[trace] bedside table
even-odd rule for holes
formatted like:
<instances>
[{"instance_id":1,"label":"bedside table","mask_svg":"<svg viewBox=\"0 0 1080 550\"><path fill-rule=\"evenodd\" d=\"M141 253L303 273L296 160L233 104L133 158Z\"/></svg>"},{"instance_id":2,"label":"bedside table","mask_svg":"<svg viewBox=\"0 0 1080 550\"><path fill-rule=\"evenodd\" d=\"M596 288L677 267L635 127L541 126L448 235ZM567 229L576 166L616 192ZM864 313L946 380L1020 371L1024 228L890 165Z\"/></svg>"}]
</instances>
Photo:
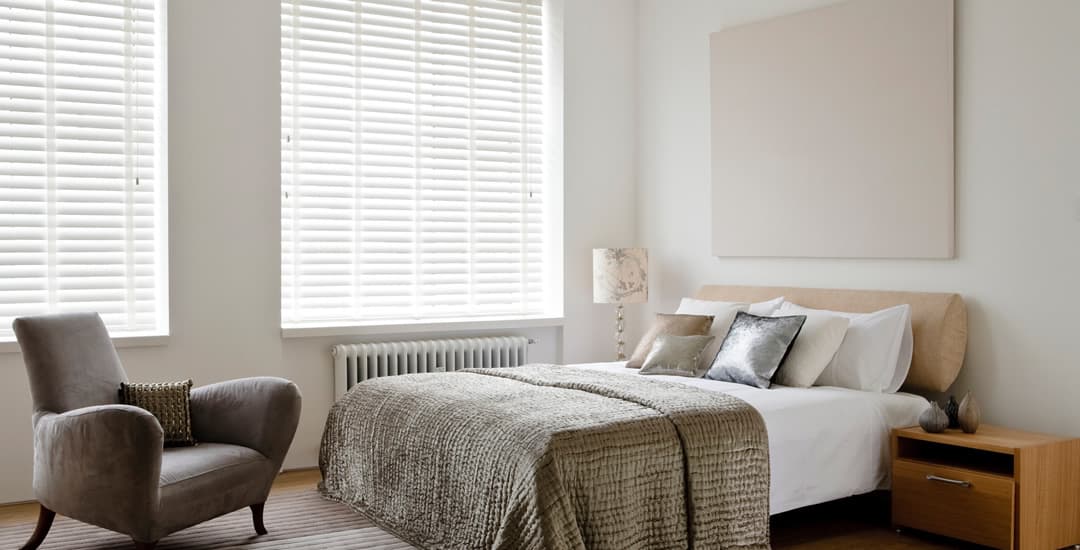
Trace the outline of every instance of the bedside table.
<instances>
[{"instance_id":1,"label":"bedside table","mask_svg":"<svg viewBox=\"0 0 1080 550\"><path fill-rule=\"evenodd\" d=\"M1080 439L1056 437L982 425L976 434L966 434L956 429L932 435L917 427L892 430L892 521L895 527L907 527L1003 549L1034 550L1058 549L1080 543Z\"/></svg>"}]
</instances>

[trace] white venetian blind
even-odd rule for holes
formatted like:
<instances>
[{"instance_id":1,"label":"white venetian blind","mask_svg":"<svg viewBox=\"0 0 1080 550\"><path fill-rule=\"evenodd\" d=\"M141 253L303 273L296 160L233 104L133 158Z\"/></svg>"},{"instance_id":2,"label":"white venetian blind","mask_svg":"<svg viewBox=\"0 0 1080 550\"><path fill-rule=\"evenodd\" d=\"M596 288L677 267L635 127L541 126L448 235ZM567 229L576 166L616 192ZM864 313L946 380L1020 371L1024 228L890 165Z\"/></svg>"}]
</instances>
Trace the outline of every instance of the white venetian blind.
<instances>
[{"instance_id":1,"label":"white venetian blind","mask_svg":"<svg viewBox=\"0 0 1080 550\"><path fill-rule=\"evenodd\" d=\"M282 318L284 325L545 315L551 286L544 266L550 252L544 166L544 72L542 0L286 0L282 2Z\"/></svg>"},{"instance_id":2,"label":"white venetian blind","mask_svg":"<svg viewBox=\"0 0 1080 550\"><path fill-rule=\"evenodd\" d=\"M163 118L159 97L163 8L159 0L0 0L0 339L11 339L13 317L51 312L97 311L114 335L161 334L167 330L163 272L164 267L162 153L158 134Z\"/></svg>"}]
</instances>

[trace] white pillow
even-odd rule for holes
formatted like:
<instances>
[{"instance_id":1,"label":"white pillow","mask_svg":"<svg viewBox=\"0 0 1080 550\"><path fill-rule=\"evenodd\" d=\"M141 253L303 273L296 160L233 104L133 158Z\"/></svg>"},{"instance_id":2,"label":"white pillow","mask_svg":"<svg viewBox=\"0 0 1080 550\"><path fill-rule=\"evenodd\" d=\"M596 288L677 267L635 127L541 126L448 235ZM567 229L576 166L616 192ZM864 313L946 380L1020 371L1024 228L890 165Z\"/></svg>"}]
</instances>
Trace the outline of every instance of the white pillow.
<instances>
[{"instance_id":1,"label":"white pillow","mask_svg":"<svg viewBox=\"0 0 1080 550\"><path fill-rule=\"evenodd\" d=\"M774 314L785 302L785 298L782 296L767 301L752 303L747 312L754 315L763 316L769 316Z\"/></svg>"},{"instance_id":2,"label":"white pillow","mask_svg":"<svg viewBox=\"0 0 1080 550\"><path fill-rule=\"evenodd\" d=\"M910 369L913 356L913 334L910 319L910 307L909 309L909 317L906 323L897 363L897 367L892 380L885 392L886 393L895 393L899 391L905 382Z\"/></svg>"},{"instance_id":3,"label":"white pillow","mask_svg":"<svg viewBox=\"0 0 1080 550\"><path fill-rule=\"evenodd\" d=\"M828 312L849 318L849 325L842 343L835 356L816 381L816 385L835 386L874 392L895 392L903 382L910 367L913 340L905 335L910 335L910 306L905 304L871 313ZM786 302L780 311L798 314L822 310L813 310Z\"/></svg>"},{"instance_id":4,"label":"white pillow","mask_svg":"<svg viewBox=\"0 0 1080 550\"><path fill-rule=\"evenodd\" d=\"M678 314L701 315L710 315L714 317L710 332L714 339L703 351L700 358L700 366L706 370L710 367L718 352L723 341L731 327L735 317L739 311L745 311L752 306L746 303L699 300L691 298L683 298L676 312Z\"/></svg>"},{"instance_id":5,"label":"white pillow","mask_svg":"<svg viewBox=\"0 0 1080 550\"><path fill-rule=\"evenodd\" d=\"M782 306L774 316L805 315L806 321L772 381L783 386L807 388L813 385L835 356L843 341L850 322L848 318L830 312L804 309L799 312L791 311Z\"/></svg>"},{"instance_id":6,"label":"white pillow","mask_svg":"<svg viewBox=\"0 0 1080 550\"><path fill-rule=\"evenodd\" d=\"M682 313L682 308L706 310L711 307L720 307L726 305L743 305L749 308L742 310L751 314L761 316L769 316L779 309L784 302L784 297L782 296L770 300L748 304L740 302L732 302L703 300L687 297L682 299L677 313ZM707 314L705 313L688 313L686 314Z\"/></svg>"}]
</instances>

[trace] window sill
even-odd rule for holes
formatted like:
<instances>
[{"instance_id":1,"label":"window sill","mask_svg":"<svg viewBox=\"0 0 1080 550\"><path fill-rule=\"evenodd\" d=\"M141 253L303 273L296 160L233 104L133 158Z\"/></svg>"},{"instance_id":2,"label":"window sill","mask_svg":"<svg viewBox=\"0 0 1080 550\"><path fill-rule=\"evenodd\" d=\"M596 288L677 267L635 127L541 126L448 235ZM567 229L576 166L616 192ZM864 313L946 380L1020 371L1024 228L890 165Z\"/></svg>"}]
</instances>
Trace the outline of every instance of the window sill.
<instances>
[{"instance_id":1,"label":"window sill","mask_svg":"<svg viewBox=\"0 0 1080 550\"><path fill-rule=\"evenodd\" d=\"M111 338L115 347L119 349L122 348L145 347L164 346L168 344L169 338L168 334L152 335L145 335L119 336ZM0 353L20 353L21 350L17 341L13 340L0 340Z\"/></svg>"},{"instance_id":2,"label":"window sill","mask_svg":"<svg viewBox=\"0 0 1080 550\"><path fill-rule=\"evenodd\" d=\"M520 329L528 328L561 327L564 322L564 317L544 316L537 317L518 317L474 319L450 319L435 321L400 322L361 324L347 324L291 325L283 326L281 331L283 339L337 336L358 336L447 332L475 330Z\"/></svg>"}]
</instances>

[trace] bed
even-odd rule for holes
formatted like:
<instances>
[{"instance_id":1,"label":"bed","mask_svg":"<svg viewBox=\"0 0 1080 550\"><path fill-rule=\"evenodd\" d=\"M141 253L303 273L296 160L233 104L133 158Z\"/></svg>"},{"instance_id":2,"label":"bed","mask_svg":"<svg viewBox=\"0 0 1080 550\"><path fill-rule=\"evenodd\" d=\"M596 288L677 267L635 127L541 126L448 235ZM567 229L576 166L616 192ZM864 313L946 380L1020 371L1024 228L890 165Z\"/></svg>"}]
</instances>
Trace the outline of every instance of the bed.
<instances>
[{"instance_id":1,"label":"bed","mask_svg":"<svg viewBox=\"0 0 1080 550\"><path fill-rule=\"evenodd\" d=\"M746 401L763 416L768 434L770 466L770 513L774 514L889 487L889 432L894 428L914 425L928 403L925 398L911 393L882 394L832 387L792 388L776 386L767 390L727 382L671 376L656 376L661 380L698 387L708 391L723 392ZM622 362L579 364L583 368L635 376Z\"/></svg>"},{"instance_id":2,"label":"bed","mask_svg":"<svg viewBox=\"0 0 1080 550\"><path fill-rule=\"evenodd\" d=\"M524 367L389 377L359 384L334 406L328 419L320 456L324 496L346 503L409 542L424 548L585 548L717 547L768 548L768 515L888 487L888 431L913 424L928 402L916 393L945 391L961 369L966 341L966 315L961 297L949 294L758 287L704 286L695 297L705 300L755 302L781 296L806 307L865 313L909 303L914 346L911 365L902 393L884 394L829 387L760 389L719 381L663 376L639 376L619 363Z\"/></svg>"}]
</instances>

